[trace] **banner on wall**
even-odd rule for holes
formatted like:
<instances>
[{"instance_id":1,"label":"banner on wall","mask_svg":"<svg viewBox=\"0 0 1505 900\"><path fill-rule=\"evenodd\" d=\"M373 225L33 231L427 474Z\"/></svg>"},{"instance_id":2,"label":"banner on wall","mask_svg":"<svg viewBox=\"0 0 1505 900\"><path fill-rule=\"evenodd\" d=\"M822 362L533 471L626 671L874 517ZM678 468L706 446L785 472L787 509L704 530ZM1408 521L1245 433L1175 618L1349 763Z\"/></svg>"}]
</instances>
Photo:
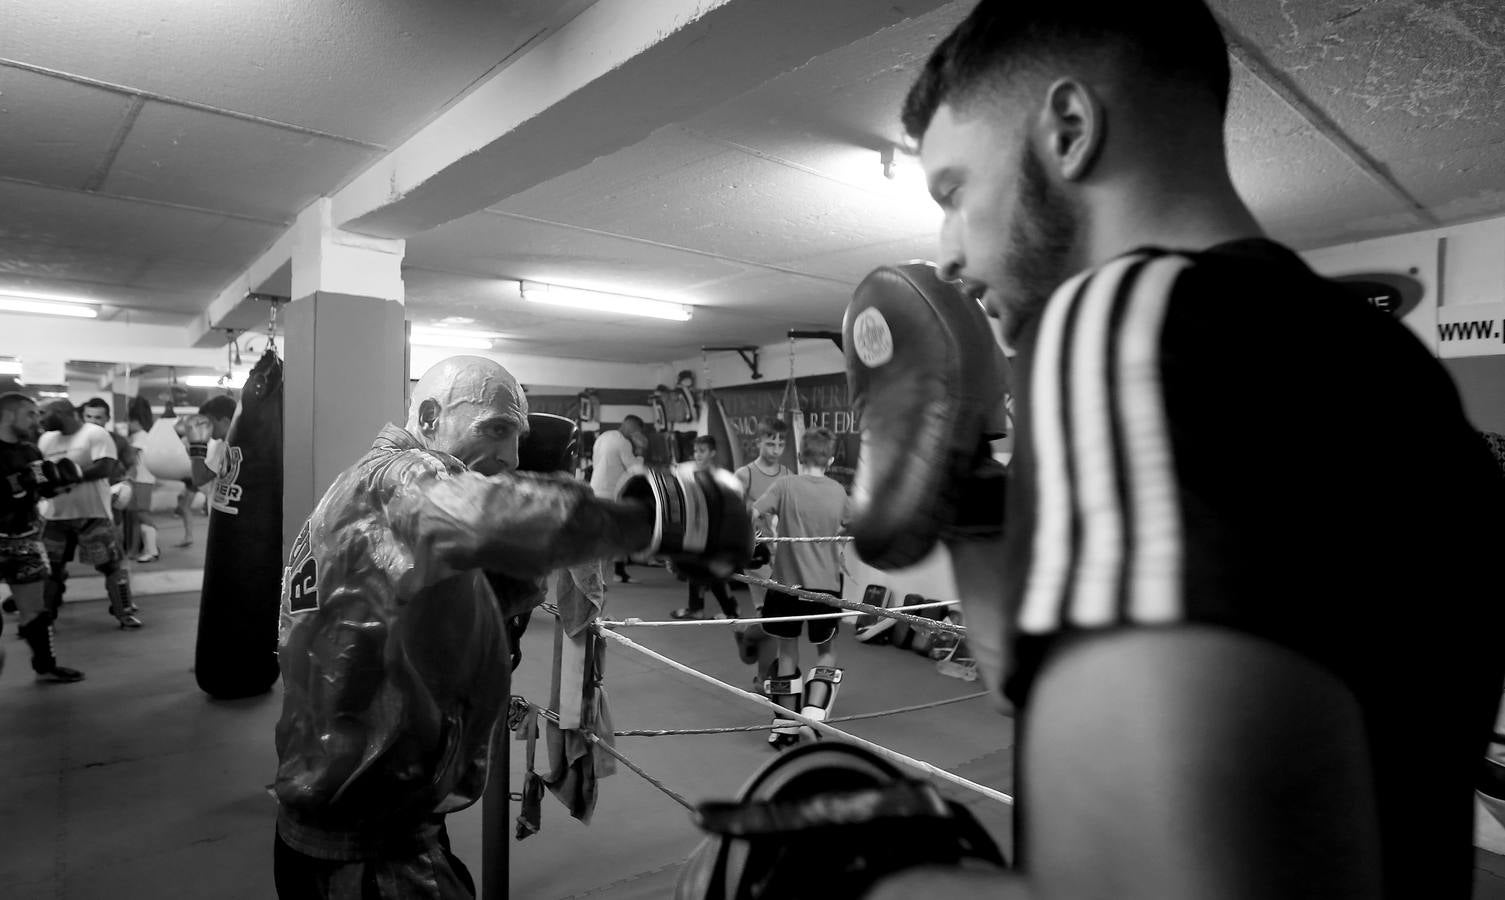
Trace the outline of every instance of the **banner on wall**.
<instances>
[{"instance_id":1,"label":"banner on wall","mask_svg":"<svg viewBox=\"0 0 1505 900\"><path fill-rule=\"evenodd\" d=\"M1442 306L1437 310L1437 355L1442 358L1505 355L1505 303L1478 303Z\"/></svg>"},{"instance_id":2,"label":"banner on wall","mask_svg":"<svg viewBox=\"0 0 1505 900\"><path fill-rule=\"evenodd\" d=\"M795 383L807 431L817 427L829 428L836 437L835 457L828 474L849 488L857 464L860 441L860 428L849 399L845 372L824 375L800 377ZM756 441L758 423L761 418L778 414L788 380L779 380L715 389L716 396L720 399L729 430L741 444L748 459L757 456Z\"/></svg>"}]
</instances>

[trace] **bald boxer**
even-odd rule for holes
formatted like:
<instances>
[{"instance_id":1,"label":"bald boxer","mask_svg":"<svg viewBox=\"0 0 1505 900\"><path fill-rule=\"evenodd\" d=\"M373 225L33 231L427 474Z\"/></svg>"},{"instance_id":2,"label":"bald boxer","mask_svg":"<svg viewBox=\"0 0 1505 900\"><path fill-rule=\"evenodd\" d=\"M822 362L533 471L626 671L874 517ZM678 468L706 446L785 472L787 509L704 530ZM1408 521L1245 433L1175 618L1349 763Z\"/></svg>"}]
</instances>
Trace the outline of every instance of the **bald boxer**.
<instances>
[{"instance_id":1,"label":"bald boxer","mask_svg":"<svg viewBox=\"0 0 1505 900\"><path fill-rule=\"evenodd\" d=\"M332 484L295 540L284 577L279 642L285 701L277 729L275 876L280 898L458 898L475 896L471 875L450 850L443 817L477 801L487 778L490 734L507 706L511 657L505 622L542 601L538 580L552 569L624 552L667 556L679 566L725 572L745 562L752 549L752 527L734 480L651 471L628 479L622 502L601 498L568 476L516 474L521 441L553 438L527 434L528 404L517 382L500 364L478 357L455 357L436 364L414 386L406 427L385 426L368 452ZM524 446L525 459L551 456Z\"/></svg>"},{"instance_id":2,"label":"bald boxer","mask_svg":"<svg viewBox=\"0 0 1505 900\"><path fill-rule=\"evenodd\" d=\"M1002 609L1006 673L990 665L985 677L1017 707L1015 875L921 870L889 880L870 897L957 896L1096 898L1469 898L1473 819L1472 776L1488 740L1505 664L1497 646L1505 617L1494 560L1504 543L1505 484L1467 420L1445 370L1405 326L1315 275L1292 251L1266 238L1231 183L1223 143L1231 74L1219 25L1200 0L1133 4L1100 0L983 0L933 54L906 101L904 119L943 214L941 272L986 304L1014 356L1016 434L999 571L963 596L970 629L981 628L973 609Z\"/></svg>"}]
</instances>

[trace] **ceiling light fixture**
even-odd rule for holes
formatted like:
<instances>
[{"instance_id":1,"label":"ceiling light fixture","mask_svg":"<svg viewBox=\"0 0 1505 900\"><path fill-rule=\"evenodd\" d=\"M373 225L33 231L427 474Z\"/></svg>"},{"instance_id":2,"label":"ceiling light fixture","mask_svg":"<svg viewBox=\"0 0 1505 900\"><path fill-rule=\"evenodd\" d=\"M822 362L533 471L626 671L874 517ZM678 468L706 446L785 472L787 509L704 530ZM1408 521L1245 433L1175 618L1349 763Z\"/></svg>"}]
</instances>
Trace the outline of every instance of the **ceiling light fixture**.
<instances>
[{"instance_id":1,"label":"ceiling light fixture","mask_svg":"<svg viewBox=\"0 0 1505 900\"><path fill-rule=\"evenodd\" d=\"M77 302L69 301L41 300L0 293L0 312L6 312L96 319L99 313L97 307L82 305Z\"/></svg>"},{"instance_id":2,"label":"ceiling light fixture","mask_svg":"<svg viewBox=\"0 0 1505 900\"><path fill-rule=\"evenodd\" d=\"M684 304L620 294L527 281L520 283L521 295L525 301L624 315L647 317L676 321L690 321L694 307Z\"/></svg>"},{"instance_id":3,"label":"ceiling light fixture","mask_svg":"<svg viewBox=\"0 0 1505 900\"><path fill-rule=\"evenodd\" d=\"M415 345L450 348L483 350L492 349L494 340L505 338L505 335L490 332L423 326L413 326L409 340Z\"/></svg>"}]
</instances>

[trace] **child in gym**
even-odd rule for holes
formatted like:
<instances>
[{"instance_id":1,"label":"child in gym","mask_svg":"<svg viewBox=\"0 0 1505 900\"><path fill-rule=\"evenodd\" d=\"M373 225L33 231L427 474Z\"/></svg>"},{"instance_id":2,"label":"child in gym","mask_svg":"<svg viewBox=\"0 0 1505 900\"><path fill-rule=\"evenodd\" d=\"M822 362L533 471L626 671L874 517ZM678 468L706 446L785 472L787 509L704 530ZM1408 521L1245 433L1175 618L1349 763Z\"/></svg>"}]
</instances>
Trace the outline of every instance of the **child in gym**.
<instances>
[{"instance_id":1,"label":"child in gym","mask_svg":"<svg viewBox=\"0 0 1505 900\"><path fill-rule=\"evenodd\" d=\"M849 517L851 504L844 488L825 474L834 457L835 437L827 427L806 431L798 454L799 474L776 479L753 506L760 524L771 516L777 516L780 534L785 537L831 536L839 534ZM833 644L837 634L837 618L787 622L769 621L762 627L779 642L773 671L764 686L767 696L784 707L816 720L826 719L842 679L842 669L837 667ZM773 558L773 581L813 592L841 596L839 548L833 543L788 543ZM763 615L768 618L831 613L834 607L769 589L763 605ZM813 730L787 719L778 719L768 741L777 750L797 743L803 735L814 738ZM803 678L799 666L799 639L803 631L816 646L817 662Z\"/></svg>"}]
</instances>

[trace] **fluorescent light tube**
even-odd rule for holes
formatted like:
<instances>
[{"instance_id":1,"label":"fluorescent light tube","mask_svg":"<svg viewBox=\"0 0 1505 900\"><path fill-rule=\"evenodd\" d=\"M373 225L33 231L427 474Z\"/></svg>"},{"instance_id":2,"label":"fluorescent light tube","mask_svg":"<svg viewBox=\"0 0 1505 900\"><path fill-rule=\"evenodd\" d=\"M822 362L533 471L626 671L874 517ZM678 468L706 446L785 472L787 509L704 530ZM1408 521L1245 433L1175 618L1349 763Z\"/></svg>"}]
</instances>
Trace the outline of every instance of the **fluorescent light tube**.
<instances>
[{"instance_id":1,"label":"fluorescent light tube","mask_svg":"<svg viewBox=\"0 0 1505 900\"><path fill-rule=\"evenodd\" d=\"M36 300L4 295L0 295L0 312L8 312L96 319L99 311L95 307L48 300Z\"/></svg>"},{"instance_id":2,"label":"fluorescent light tube","mask_svg":"<svg viewBox=\"0 0 1505 900\"><path fill-rule=\"evenodd\" d=\"M625 295L525 281L521 283L522 298L527 301L616 314L646 317L677 321L690 321L693 307L684 304Z\"/></svg>"},{"instance_id":3,"label":"fluorescent light tube","mask_svg":"<svg viewBox=\"0 0 1505 900\"><path fill-rule=\"evenodd\" d=\"M22 363L18 360L0 360L0 375L15 376L20 376L22 373Z\"/></svg>"},{"instance_id":4,"label":"fluorescent light tube","mask_svg":"<svg viewBox=\"0 0 1505 900\"><path fill-rule=\"evenodd\" d=\"M410 342L415 345L450 348L483 350L492 349L493 340L502 336L491 333L458 329L445 329L416 326L411 329Z\"/></svg>"}]
</instances>

